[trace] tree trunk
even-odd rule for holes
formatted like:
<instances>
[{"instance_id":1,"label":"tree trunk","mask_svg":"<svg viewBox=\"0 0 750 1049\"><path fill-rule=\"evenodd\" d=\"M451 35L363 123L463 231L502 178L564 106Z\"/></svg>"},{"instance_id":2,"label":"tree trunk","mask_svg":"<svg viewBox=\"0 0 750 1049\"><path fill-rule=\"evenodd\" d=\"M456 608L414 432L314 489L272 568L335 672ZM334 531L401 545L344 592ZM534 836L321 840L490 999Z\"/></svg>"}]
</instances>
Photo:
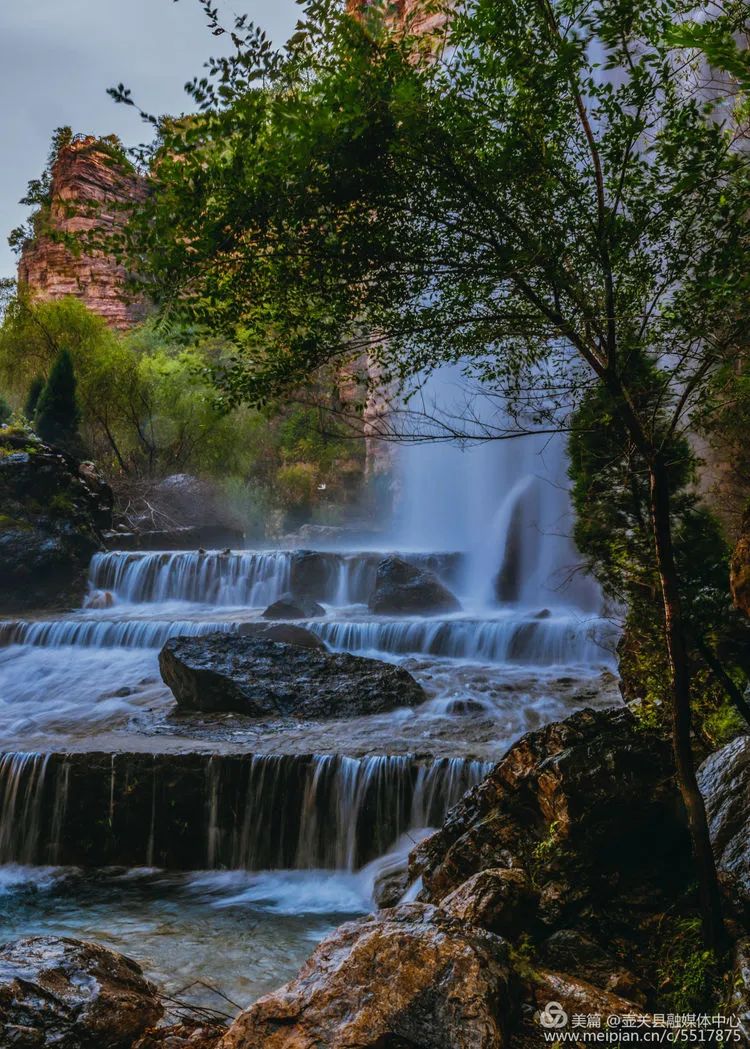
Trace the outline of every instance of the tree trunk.
<instances>
[{"instance_id":1,"label":"tree trunk","mask_svg":"<svg viewBox=\"0 0 750 1049\"><path fill-rule=\"evenodd\" d=\"M664 462L658 455L650 465L651 512L658 568L663 598L666 643L672 679L672 735L677 781L686 811L698 876L704 937L707 945L720 953L725 945L725 934L715 862L711 845L705 808L696 779L691 742L690 667L686 643L672 539L669 480Z\"/></svg>"}]
</instances>

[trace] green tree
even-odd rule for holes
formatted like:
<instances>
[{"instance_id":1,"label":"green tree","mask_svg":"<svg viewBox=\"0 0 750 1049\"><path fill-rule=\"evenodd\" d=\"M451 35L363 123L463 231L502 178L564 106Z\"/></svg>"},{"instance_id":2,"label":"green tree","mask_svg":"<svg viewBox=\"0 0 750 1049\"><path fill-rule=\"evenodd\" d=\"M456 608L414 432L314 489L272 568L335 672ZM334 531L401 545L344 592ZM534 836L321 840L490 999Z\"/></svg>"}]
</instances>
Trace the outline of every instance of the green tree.
<instances>
[{"instance_id":1,"label":"green tree","mask_svg":"<svg viewBox=\"0 0 750 1049\"><path fill-rule=\"evenodd\" d=\"M11 406L5 398L0 393L0 426L9 422L13 414Z\"/></svg>"},{"instance_id":2,"label":"green tree","mask_svg":"<svg viewBox=\"0 0 750 1049\"><path fill-rule=\"evenodd\" d=\"M23 413L26 419L33 420L35 416L39 399L45 385L45 379L41 376L37 375L31 380L24 405Z\"/></svg>"},{"instance_id":3,"label":"green tree","mask_svg":"<svg viewBox=\"0 0 750 1049\"><path fill-rule=\"evenodd\" d=\"M78 429L80 414L76 393L76 380L72 357L67 349L61 349L56 357L46 383L39 397L35 419L35 429L43 440L73 453L78 452L80 447Z\"/></svg>"},{"instance_id":4,"label":"green tree","mask_svg":"<svg viewBox=\"0 0 750 1049\"><path fill-rule=\"evenodd\" d=\"M672 690L672 730L678 782L685 803L699 875L706 939L720 944L723 924L713 856L691 751L691 675L679 567L675 555L669 451L713 371L728 360L747 321L749 184L747 156L732 147L735 130L718 119L718 99L701 98L686 89L680 53L670 36L689 10L683 0L584 3L577 0L468 0L447 6L451 17L443 37L426 42L406 26L391 30L384 4L369 4L361 19L346 15L333 0L308 0L305 19L285 52L276 54L262 35L240 18L235 27L236 56L220 60L190 90L201 117L162 129L154 164L155 191L129 228L123 252L144 267L163 308L235 339L239 354L216 378L226 398L261 403L307 381L315 369L368 351L384 379L409 378L446 362L463 361L464 372L511 399L522 429L565 429L581 394L601 386L643 465L648 491L648 517ZM645 359L660 413L642 410ZM123 87L113 94L133 104Z\"/></svg>"}]
</instances>

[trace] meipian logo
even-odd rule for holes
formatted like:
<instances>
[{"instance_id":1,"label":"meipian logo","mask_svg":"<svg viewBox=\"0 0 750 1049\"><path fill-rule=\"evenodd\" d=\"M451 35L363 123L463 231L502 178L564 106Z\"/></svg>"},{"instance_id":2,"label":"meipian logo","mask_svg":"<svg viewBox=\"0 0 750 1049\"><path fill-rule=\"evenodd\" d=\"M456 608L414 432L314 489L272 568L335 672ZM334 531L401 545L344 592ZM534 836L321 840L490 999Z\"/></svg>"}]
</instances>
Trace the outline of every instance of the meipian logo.
<instances>
[{"instance_id":1,"label":"meipian logo","mask_svg":"<svg viewBox=\"0 0 750 1049\"><path fill-rule=\"evenodd\" d=\"M555 1001L550 1001L539 1014L539 1023L546 1029L558 1029L564 1027L568 1022L568 1015L563 1008L561 1004Z\"/></svg>"}]
</instances>

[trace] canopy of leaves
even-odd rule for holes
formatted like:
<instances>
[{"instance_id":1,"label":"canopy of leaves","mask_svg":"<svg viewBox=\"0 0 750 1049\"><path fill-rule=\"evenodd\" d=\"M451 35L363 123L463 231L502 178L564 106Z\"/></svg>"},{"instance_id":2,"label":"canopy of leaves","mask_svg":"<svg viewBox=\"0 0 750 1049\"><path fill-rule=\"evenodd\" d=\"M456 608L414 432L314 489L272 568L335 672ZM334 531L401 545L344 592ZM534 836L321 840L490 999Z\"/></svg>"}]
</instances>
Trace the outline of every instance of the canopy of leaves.
<instances>
[{"instance_id":1,"label":"canopy of leaves","mask_svg":"<svg viewBox=\"0 0 750 1049\"><path fill-rule=\"evenodd\" d=\"M238 351L214 376L226 397L260 403L304 379L319 365L367 350L380 358L380 378L409 377L448 361L462 361L468 372L516 397L521 411L533 420L567 411L594 375L626 374L633 355L669 362L661 384L667 430L698 400L704 375L724 360L747 320L748 166L734 144L738 130L721 122L719 102L685 90L683 55L673 36L691 9L683 0L583 3L572 0L468 0L459 4L429 60L416 60L426 43L406 28L392 31L383 16L387 5L370 4L363 20L347 16L333 0L314 0L286 52L274 53L256 29L237 24L235 57L210 64L209 75L189 87L200 114L189 121L164 123L152 158L155 190L119 247L142 270L165 311L228 336Z\"/></svg>"}]
</instances>

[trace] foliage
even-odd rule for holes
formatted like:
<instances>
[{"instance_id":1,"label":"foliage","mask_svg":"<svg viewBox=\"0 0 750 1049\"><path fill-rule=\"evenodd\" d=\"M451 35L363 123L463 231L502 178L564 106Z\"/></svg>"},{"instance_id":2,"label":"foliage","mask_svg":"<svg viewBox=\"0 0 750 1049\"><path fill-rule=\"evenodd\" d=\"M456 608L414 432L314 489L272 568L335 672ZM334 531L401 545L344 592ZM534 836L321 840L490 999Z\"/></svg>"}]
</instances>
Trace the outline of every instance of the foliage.
<instances>
[{"instance_id":1,"label":"foliage","mask_svg":"<svg viewBox=\"0 0 750 1049\"><path fill-rule=\"evenodd\" d=\"M588 393L573 419L569 444L573 502L576 512L575 541L608 595L627 609L620 655L621 686L627 699L638 699L638 715L649 725L663 727L669 719L669 669L664 648L659 578L653 545L649 506L650 496L647 466L612 407L607 391L599 387ZM692 698L696 719L708 742L715 745L743 727L743 722L726 710L726 690L706 663L706 652L713 653L739 685L750 671L750 623L733 608L728 590L729 550L717 520L700 501L694 486L696 462L686 439L674 436L668 450L675 555L680 576L686 631L693 665ZM640 393L647 401L654 387L646 364Z\"/></svg>"},{"instance_id":2,"label":"foliage","mask_svg":"<svg viewBox=\"0 0 750 1049\"><path fill-rule=\"evenodd\" d=\"M12 407L4 397L0 394L0 425L7 424L11 420L13 413Z\"/></svg>"},{"instance_id":3,"label":"foliage","mask_svg":"<svg viewBox=\"0 0 750 1049\"><path fill-rule=\"evenodd\" d=\"M80 421L80 412L76 393L77 385L72 357L67 348L61 348L55 357L46 383L39 397L35 419L35 428L40 437L46 442L72 452L78 451L79 447L78 426Z\"/></svg>"},{"instance_id":4,"label":"foliage","mask_svg":"<svg viewBox=\"0 0 750 1049\"><path fill-rule=\"evenodd\" d=\"M697 919L681 918L672 921L666 930L663 943L661 965L658 973L659 989L659 1000L664 1010L678 1014L702 1013L715 1014L721 997L721 985L719 969L714 953L706 949L701 939L700 923Z\"/></svg>"},{"instance_id":5,"label":"foliage","mask_svg":"<svg viewBox=\"0 0 750 1049\"><path fill-rule=\"evenodd\" d=\"M40 396L45 385L45 381L42 376L38 375L31 380L23 409L23 415L28 420L33 420L35 416Z\"/></svg>"},{"instance_id":6,"label":"foliage","mask_svg":"<svg viewBox=\"0 0 750 1049\"><path fill-rule=\"evenodd\" d=\"M11 300L0 333L0 372L29 421L35 418L39 394L61 348L68 348L74 364L81 417L81 453L96 460L114 481L157 478L186 470L213 478L225 488L226 501L256 535L263 535L261 518L278 507L298 522L310 515L317 504L317 484L335 485L350 462L361 472L363 450L358 442L343 442L317 412L303 407L278 408L262 413L246 408L228 409L207 379L207 370L221 362L227 348L217 340L196 341L187 330L166 338L152 325L144 325L124 335L113 331L74 297L52 302L30 300L23 292Z\"/></svg>"}]
</instances>

